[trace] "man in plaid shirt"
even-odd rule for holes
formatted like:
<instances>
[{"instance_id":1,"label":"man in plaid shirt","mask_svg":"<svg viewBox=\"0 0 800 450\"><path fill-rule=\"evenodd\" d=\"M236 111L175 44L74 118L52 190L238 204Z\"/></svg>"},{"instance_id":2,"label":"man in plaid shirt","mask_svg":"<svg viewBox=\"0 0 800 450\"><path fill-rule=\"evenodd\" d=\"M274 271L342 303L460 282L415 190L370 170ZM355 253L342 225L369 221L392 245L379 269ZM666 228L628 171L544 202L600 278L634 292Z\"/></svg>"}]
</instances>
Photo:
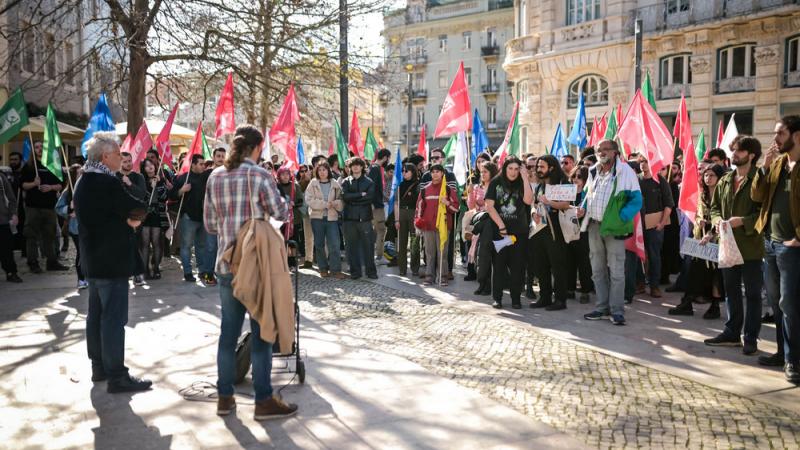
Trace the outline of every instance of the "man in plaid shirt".
<instances>
[{"instance_id":1,"label":"man in plaid shirt","mask_svg":"<svg viewBox=\"0 0 800 450\"><path fill-rule=\"evenodd\" d=\"M204 221L207 231L218 236L218 246L216 270L218 277L222 311L221 330L217 356L218 374L217 388L218 392L217 415L228 415L235 409L234 384L236 373L236 358L235 351L241 331L246 310L243 304L234 297L232 285L233 276L227 263L220 258L223 252L235 242L238 232L243 224L252 218L274 219L280 221L288 220L288 210L272 175L254 163L260 155L263 136L258 129L249 124L237 128L230 151L223 167L216 168L208 178L205 202ZM261 340L259 323L251 317L250 322L252 345L251 353L253 381L255 393L255 420L292 415L298 410L296 405L286 403L273 394L270 376L272 361L272 343Z\"/></svg>"}]
</instances>

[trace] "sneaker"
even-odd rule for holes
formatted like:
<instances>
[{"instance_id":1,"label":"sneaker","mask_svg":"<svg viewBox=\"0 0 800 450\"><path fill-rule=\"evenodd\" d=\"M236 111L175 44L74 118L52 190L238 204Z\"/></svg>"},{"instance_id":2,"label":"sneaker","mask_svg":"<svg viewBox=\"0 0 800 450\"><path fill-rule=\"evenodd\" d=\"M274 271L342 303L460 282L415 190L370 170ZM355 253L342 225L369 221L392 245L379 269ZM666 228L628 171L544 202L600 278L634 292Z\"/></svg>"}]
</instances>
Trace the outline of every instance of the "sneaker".
<instances>
[{"instance_id":1,"label":"sneaker","mask_svg":"<svg viewBox=\"0 0 800 450\"><path fill-rule=\"evenodd\" d=\"M217 281L213 273L206 273L204 277L203 281L206 286L215 286L217 285Z\"/></svg>"},{"instance_id":2,"label":"sneaker","mask_svg":"<svg viewBox=\"0 0 800 450\"><path fill-rule=\"evenodd\" d=\"M389 261L388 261L382 256L379 257L375 259L375 264L378 265L388 265Z\"/></svg>"},{"instance_id":3,"label":"sneaker","mask_svg":"<svg viewBox=\"0 0 800 450\"><path fill-rule=\"evenodd\" d=\"M606 319L610 316L608 312L597 311L593 311L593 312L585 314L583 316L585 320L601 320Z\"/></svg>"},{"instance_id":4,"label":"sneaker","mask_svg":"<svg viewBox=\"0 0 800 450\"><path fill-rule=\"evenodd\" d=\"M319 273L322 278L326 278L330 277L330 272L326 270L320 270Z\"/></svg>"},{"instance_id":5,"label":"sneaker","mask_svg":"<svg viewBox=\"0 0 800 450\"><path fill-rule=\"evenodd\" d=\"M184 275L184 281L189 282L196 282L196 279L193 274L189 273L185 274Z\"/></svg>"},{"instance_id":6,"label":"sneaker","mask_svg":"<svg viewBox=\"0 0 800 450\"><path fill-rule=\"evenodd\" d=\"M693 309L692 300L690 297L684 296L681 301L679 305L668 310L668 314L670 315L689 316L693 316Z\"/></svg>"},{"instance_id":7,"label":"sneaker","mask_svg":"<svg viewBox=\"0 0 800 450\"><path fill-rule=\"evenodd\" d=\"M512 309L521 309L522 307L520 302L519 301L517 302L512 302Z\"/></svg>"},{"instance_id":8,"label":"sneaker","mask_svg":"<svg viewBox=\"0 0 800 450\"><path fill-rule=\"evenodd\" d=\"M737 347L742 345L741 341L739 337L732 337L723 333L715 337L704 340L704 344L711 346L724 346Z\"/></svg>"},{"instance_id":9,"label":"sneaker","mask_svg":"<svg viewBox=\"0 0 800 450\"><path fill-rule=\"evenodd\" d=\"M493 308L496 309L502 309L502 303L499 301L494 301L492 305Z\"/></svg>"},{"instance_id":10,"label":"sneaker","mask_svg":"<svg viewBox=\"0 0 800 450\"><path fill-rule=\"evenodd\" d=\"M6 278L7 282L20 283L24 281L19 277L17 273L9 273Z\"/></svg>"},{"instance_id":11,"label":"sneaker","mask_svg":"<svg viewBox=\"0 0 800 450\"><path fill-rule=\"evenodd\" d=\"M621 314L613 314L610 319L613 325L622 326L626 324L625 319L623 315Z\"/></svg>"},{"instance_id":12,"label":"sneaker","mask_svg":"<svg viewBox=\"0 0 800 450\"><path fill-rule=\"evenodd\" d=\"M107 393L137 392L149 390L152 385L152 381L137 378L132 376L127 376L121 380L109 381L107 387Z\"/></svg>"},{"instance_id":13,"label":"sneaker","mask_svg":"<svg viewBox=\"0 0 800 450\"><path fill-rule=\"evenodd\" d=\"M624 297L624 303L627 304L632 304L633 300L633 298L626 297L625 299Z\"/></svg>"},{"instance_id":14,"label":"sneaker","mask_svg":"<svg viewBox=\"0 0 800 450\"><path fill-rule=\"evenodd\" d=\"M703 319L710 320L716 319L720 318L720 312L719 301L713 300L708 310L703 314Z\"/></svg>"},{"instance_id":15,"label":"sneaker","mask_svg":"<svg viewBox=\"0 0 800 450\"><path fill-rule=\"evenodd\" d=\"M134 285L139 286L145 285L144 284L144 280L142 275L135 275L134 278Z\"/></svg>"},{"instance_id":16,"label":"sneaker","mask_svg":"<svg viewBox=\"0 0 800 450\"><path fill-rule=\"evenodd\" d=\"M257 420L264 420L276 418L287 417L293 415L297 412L298 405L285 403L280 397L274 395L270 398L262 401L256 401L254 419Z\"/></svg>"},{"instance_id":17,"label":"sneaker","mask_svg":"<svg viewBox=\"0 0 800 450\"><path fill-rule=\"evenodd\" d=\"M783 353L779 352L770 355L760 356L758 358L758 364L763 366L774 367L780 367L784 366L785 362L785 358Z\"/></svg>"},{"instance_id":18,"label":"sneaker","mask_svg":"<svg viewBox=\"0 0 800 450\"><path fill-rule=\"evenodd\" d=\"M68 271L69 267L66 266L57 261L52 261L54 262L48 262L46 265L46 270L49 271Z\"/></svg>"},{"instance_id":19,"label":"sneaker","mask_svg":"<svg viewBox=\"0 0 800 450\"><path fill-rule=\"evenodd\" d=\"M787 380L788 381L794 384L800 384L800 367L795 363L786 363L784 367L784 373Z\"/></svg>"},{"instance_id":20,"label":"sneaker","mask_svg":"<svg viewBox=\"0 0 800 450\"><path fill-rule=\"evenodd\" d=\"M77 284L77 288L81 290L89 288L88 287L88 281L84 280L79 280Z\"/></svg>"},{"instance_id":21,"label":"sneaker","mask_svg":"<svg viewBox=\"0 0 800 450\"><path fill-rule=\"evenodd\" d=\"M234 396L224 396L220 395L218 398L217 407L217 416L225 416L231 414L236 408L236 402Z\"/></svg>"},{"instance_id":22,"label":"sneaker","mask_svg":"<svg viewBox=\"0 0 800 450\"><path fill-rule=\"evenodd\" d=\"M745 342L743 346L743 353L746 355L752 355L756 353L758 349L757 348L757 343L755 342Z\"/></svg>"}]
</instances>

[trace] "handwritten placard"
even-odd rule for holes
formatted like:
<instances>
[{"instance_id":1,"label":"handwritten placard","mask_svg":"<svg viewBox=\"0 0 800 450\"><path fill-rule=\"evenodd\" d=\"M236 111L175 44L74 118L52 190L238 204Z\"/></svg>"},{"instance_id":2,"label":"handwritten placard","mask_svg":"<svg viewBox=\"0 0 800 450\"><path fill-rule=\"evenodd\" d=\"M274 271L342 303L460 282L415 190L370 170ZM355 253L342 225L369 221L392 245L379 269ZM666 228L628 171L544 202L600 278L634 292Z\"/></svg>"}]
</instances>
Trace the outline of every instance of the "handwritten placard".
<instances>
[{"instance_id":1,"label":"handwritten placard","mask_svg":"<svg viewBox=\"0 0 800 450\"><path fill-rule=\"evenodd\" d=\"M705 245L701 245L699 240L691 238L685 238L680 250L681 254L695 257L714 262L718 262L719 244L709 243Z\"/></svg>"},{"instance_id":2,"label":"handwritten placard","mask_svg":"<svg viewBox=\"0 0 800 450\"><path fill-rule=\"evenodd\" d=\"M574 184L547 184L545 188L545 194L548 200L555 201L566 201L570 202L575 201L577 192L577 186Z\"/></svg>"}]
</instances>

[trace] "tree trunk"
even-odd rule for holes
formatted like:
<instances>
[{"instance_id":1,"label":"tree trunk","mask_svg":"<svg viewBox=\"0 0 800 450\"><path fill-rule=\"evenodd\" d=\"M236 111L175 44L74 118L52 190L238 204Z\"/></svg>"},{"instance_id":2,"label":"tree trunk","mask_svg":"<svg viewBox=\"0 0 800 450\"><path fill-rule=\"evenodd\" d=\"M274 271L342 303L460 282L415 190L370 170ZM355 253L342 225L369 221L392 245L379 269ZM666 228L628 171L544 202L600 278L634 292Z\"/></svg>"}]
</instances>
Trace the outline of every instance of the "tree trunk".
<instances>
[{"instance_id":1,"label":"tree trunk","mask_svg":"<svg viewBox=\"0 0 800 450\"><path fill-rule=\"evenodd\" d=\"M134 44L129 46L130 57L129 76L128 105L128 114L127 131L131 136L135 136L144 118L145 111L146 80L148 65L149 67L148 56L143 45L138 45Z\"/></svg>"}]
</instances>

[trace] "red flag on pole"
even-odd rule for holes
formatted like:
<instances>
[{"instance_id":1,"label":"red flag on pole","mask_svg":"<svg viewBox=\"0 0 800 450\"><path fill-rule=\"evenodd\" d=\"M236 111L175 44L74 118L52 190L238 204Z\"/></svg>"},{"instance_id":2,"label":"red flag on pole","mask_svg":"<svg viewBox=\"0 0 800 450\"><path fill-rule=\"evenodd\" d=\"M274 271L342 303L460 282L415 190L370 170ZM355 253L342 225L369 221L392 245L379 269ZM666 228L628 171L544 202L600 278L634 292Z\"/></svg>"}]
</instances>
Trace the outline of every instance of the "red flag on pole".
<instances>
[{"instance_id":1,"label":"red flag on pole","mask_svg":"<svg viewBox=\"0 0 800 450\"><path fill-rule=\"evenodd\" d=\"M588 146L593 147L597 145L605 136L605 132L607 128L606 113L599 119L595 118L593 124Z\"/></svg>"},{"instance_id":2,"label":"red flag on pole","mask_svg":"<svg viewBox=\"0 0 800 450\"><path fill-rule=\"evenodd\" d=\"M684 157L684 171L678 206L693 223L697 214L699 194L699 185L698 162L694 147L690 120L688 115L688 111L684 97L682 96L676 121L675 129L674 133L679 147L683 151Z\"/></svg>"},{"instance_id":3,"label":"red flag on pole","mask_svg":"<svg viewBox=\"0 0 800 450\"><path fill-rule=\"evenodd\" d=\"M300 119L294 87L292 82L287 93L285 100L273 126L269 132L269 138L272 146L282 150L286 157L287 162L291 161L296 168L298 164L296 149L296 137L295 122Z\"/></svg>"},{"instance_id":4,"label":"red flag on pole","mask_svg":"<svg viewBox=\"0 0 800 450\"><path fill-rule=\"evenodd\" d=\"M193 155L202 155L202 142L203 138L202 133L202 123L203 122L199 123L195 134L191 142L189 150L185 156L180 168L178 174L184 174L188 172L190 168Z\"/></svg>"},{"instance_id":5,"label":"red flag on pole","mask_svg":"<svg viewBox=\"0 0 800 450\"><path fill-rule=\"evenodd\" d=\"M673 135L678 144L678 146L684 153L693 151L694 147L692 135L691 125L686 104L685 97L682 95L673 132Z\"/></svg>"},{"instance_id":6,"label":"red flag on pole","mask_svg":"<svg viewBox=\"0 0 800 450\"><path fill-rule=\"evenodd\" d=\"M136 135L132 141L130 141L128 150L132 158L133 170L139 173L140 163L146 156L147 151L153 147L153 142L145 121L143 120L141 125Z\"/></svg>"},{"instance_id":7,"label":"red flag on pole","mask_svg":"<svg viewBox=\"0 0 800 450\"><path fill-rule=\"evenodd\" d=\"M724 128L723 124L724 120L720 120L718 128L718 131L715 148L719 148L721 147L724 135Z\"/></svg>"},{"instance_id":8,"label":"red flag on pole","mask_svg":"<svg viewBox=\"0 0 800 450\"><path fill-rule=\"evenodd\" d=\"M225 133L234 133L236 128L235 124L234 109L234 97L233 74L231 71L228 76L225 84L221 92L215 115L215 121L216 125L215 138L220 139Z\"/></svg>"},{"instance_id":9,"label":"red flag on pole","mask_svg":"<svg viewBox=\"0 0 800 450\"><path fill-rule=\"evenodd\" d=\"M638 212L634 217L634 230L633 235L625 240L625 249L636 254L642 262L646 262L646 252L644 242L643 231L641 221L641 216Z\"/></svg>"},{"instance_id":10,"label":"red flag on pole","mask_svg":"<svg viewBox=\"0 0 800 450\"><path fill-rule=\"evenodd\" d=\"M333 141L331 141L328 150L328 154L329 156L334 154L334 145Z\"/></svg>"},{"instance_id":11,"label":"red flag on pole","mask_svg":"<svg viewBox=\"0 0 800 450\"><path fill-rule=\"evenodd\" d=\"M417 153L423 157L426 162L428 161L426 134L426 128L424 123L421 130Z\"/></svg>"},{"instance_id":12,"label":"red flag on pole","mask_svg":"<svg viewBox=\"0 0 800 450\"><path fill-rule=\"evenodd\" d=\"M357 116L356 110L354 107L349 133L348 146L353 153L359 157L363 157L364 145L361 138L361 134Z\"/></svg>"},{"instance_id":13,"label":"red flag on pole","mask_svg":"<svg viewBox=\"0 0 800 450\"><path fill-rule=\"evenodd\" d=\"M472 121L471 118L471 103L469 97L468 88L464 72L463 60L459 66L458 70L445 100L435 129L434 138L451 135L456 133L470 130Z\"/></svg>"},{"instance_id":14,"label":"red flag on pole","mask_svg":"<svg viewBox=\"0 0 800 450\"><path fill-rule=\"evenodd\" d=\"M132 139L130 134L128 134L124 140L120 148L120 153L126 152L130 152L131 139Z\"/></svg>"},{"instance_id":15,"label":"red flag on pole","mask_svg":"<svg viewBox=\"0 0 800 450\"><path fill-rule=\"evenodd\" d=\"M637 149L645 154L649 162L652 173L657 173L663 167L671 163L673 159L673 140L670 133L656 112L638 90L618 132L618 136L625 144L633 149Z\"/></svg>"},{"instance_id":16,"label":"red flag on pole","mask_svg":"<svg viewBox=\"0 0 800 450\"><path fill-rule=\"evenodd\" d=\"M165 124L156 139L155 144L158 150L160 157L169 167L174 169L172 159L172 155L170 147L170 140L171 130L179 104L176 102Z\"/></svg>"}]
</instances>

